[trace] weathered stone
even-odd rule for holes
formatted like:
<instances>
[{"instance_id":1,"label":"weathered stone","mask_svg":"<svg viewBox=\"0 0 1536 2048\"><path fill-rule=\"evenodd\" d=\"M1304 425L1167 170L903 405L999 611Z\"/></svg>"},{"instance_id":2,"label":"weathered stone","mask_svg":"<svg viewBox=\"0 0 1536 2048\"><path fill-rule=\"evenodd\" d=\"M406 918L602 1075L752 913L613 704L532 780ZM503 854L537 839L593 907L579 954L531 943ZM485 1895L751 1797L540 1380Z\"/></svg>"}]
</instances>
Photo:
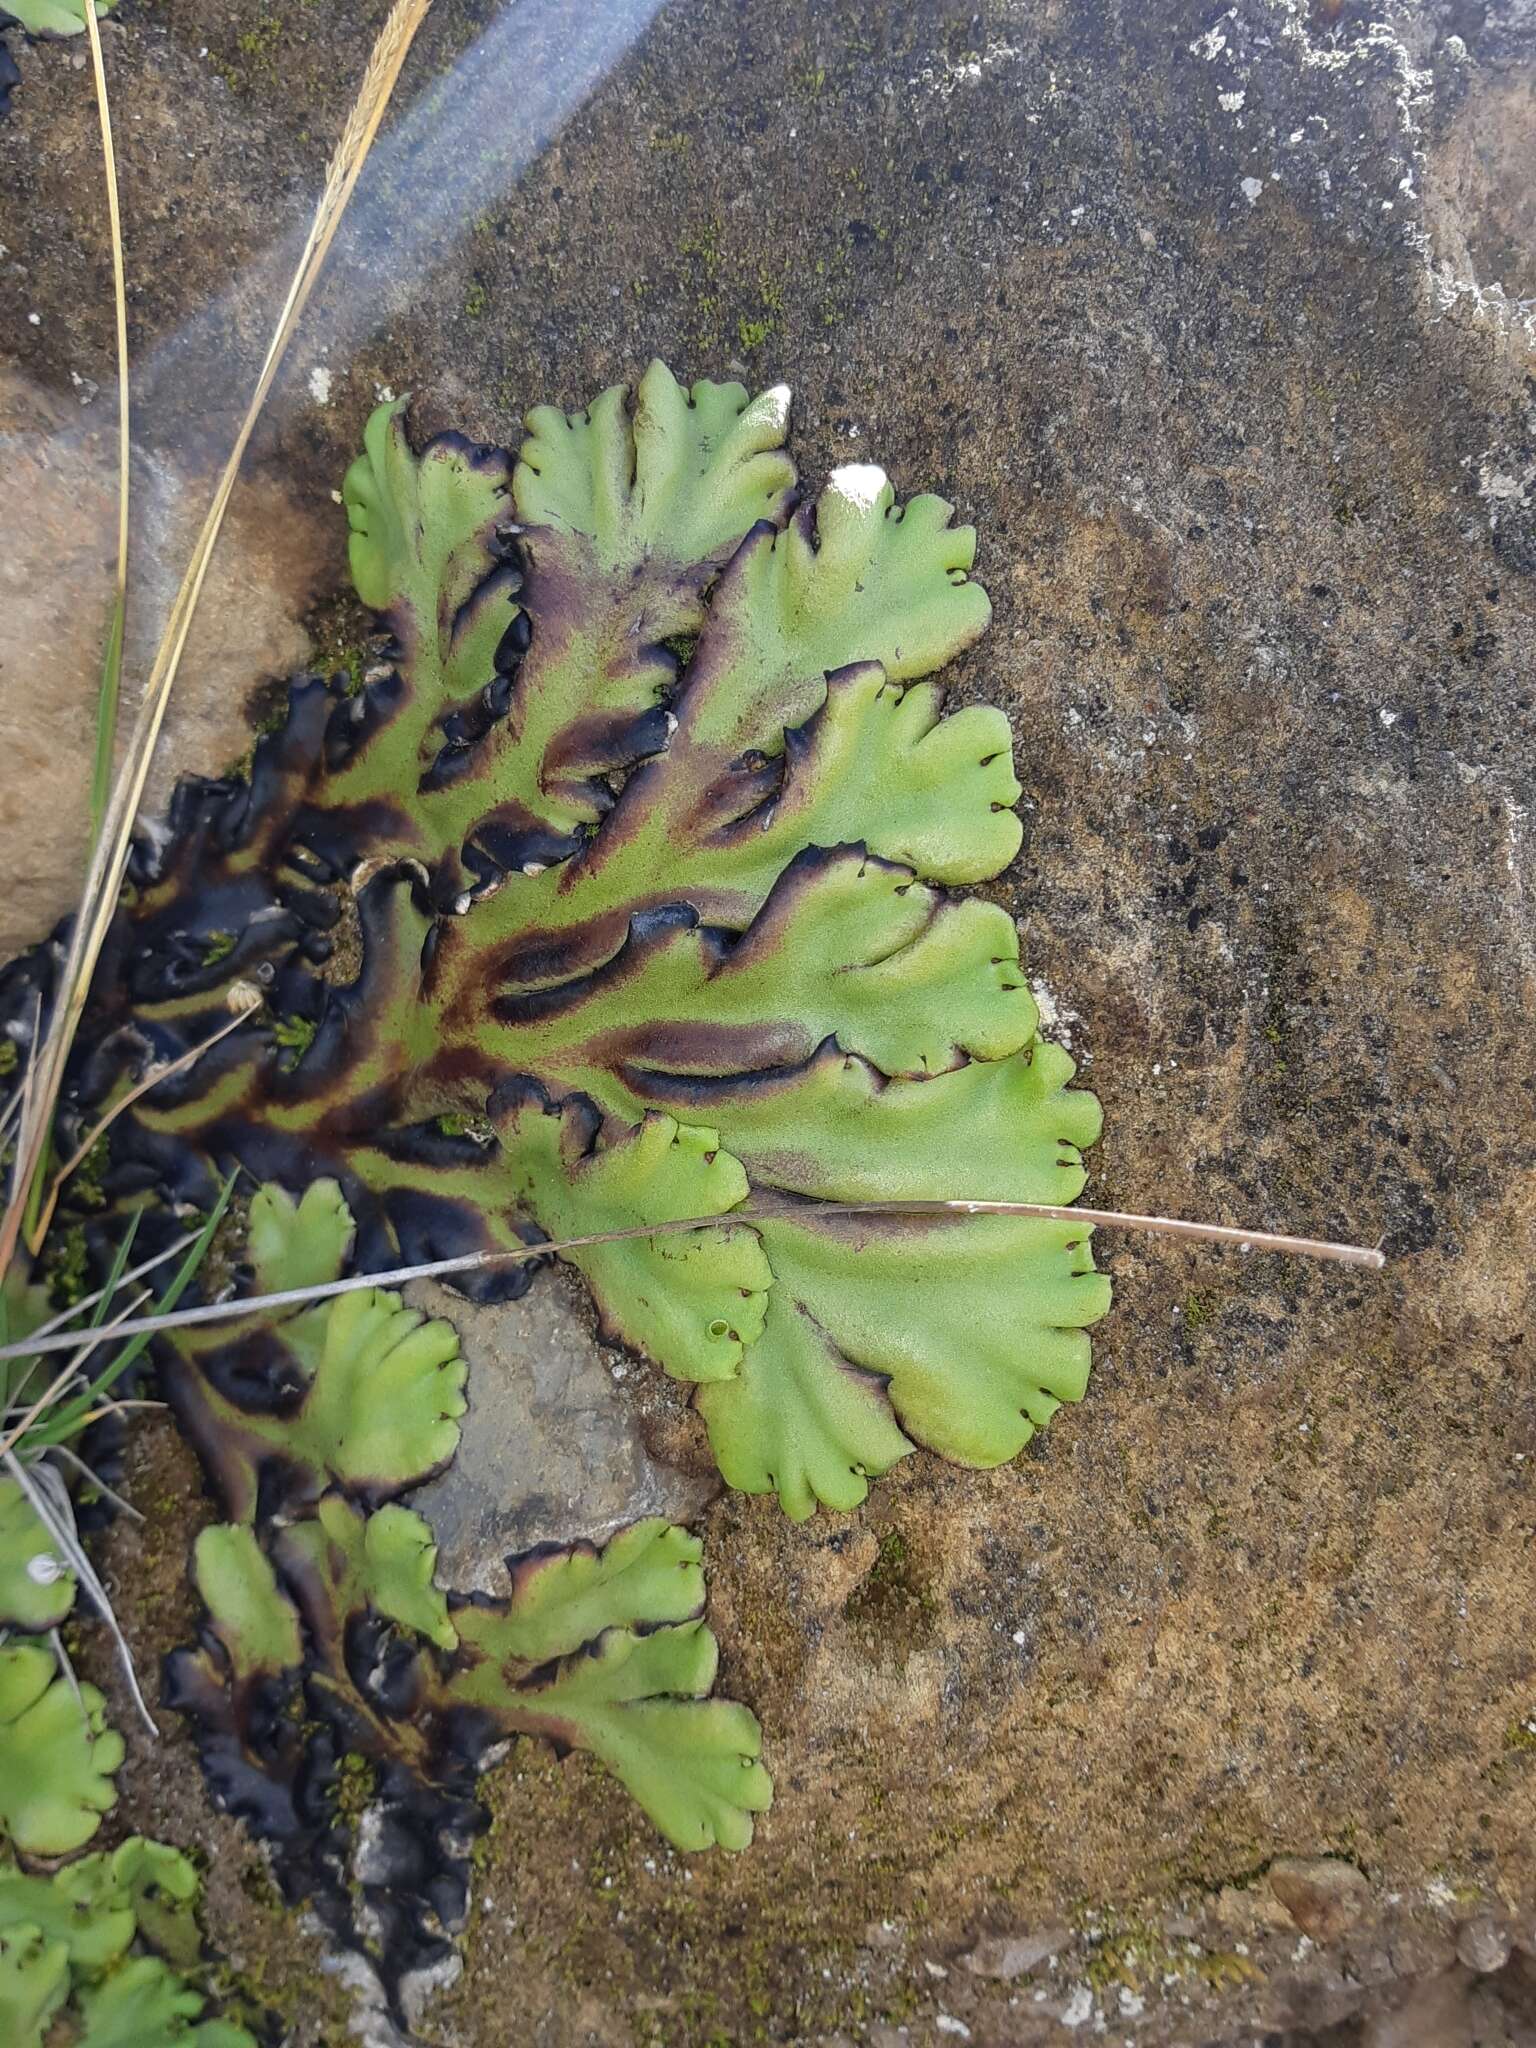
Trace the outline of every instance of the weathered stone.
<instances>
[{"instance_id":1,"label":"weathered stone","mask_svg":"<svg viewBox=\"0 0 1536 2048\"><path fill-rule=\"evenodd\" d=\"M1456 1952L1459 1959L1468 1969L1484 1974L1501 1970L1508 1961L1513 1949L1512 1932L1507 1922L1494 1915L1485 1913L1476 1915L1464 1922L1457 1931Z\"/></svg>"},{"instance_id":2,"label":"weathered stone","mask_svg":"<svg viewBox=\"0 0 1536 2048\"><path fill-rule=\"evenodd\" d=\"M1303 2030L1305 2040L1351 2021L1365 2009L1368 1993L1347 1973L1324 1962L1322 1966L1290 1971L1277 1976L1269 1990L1266 2014L1267 2022Z\"/></svg>"},{"instance_id":3,"label":"weathered stone","mask_svg":"<svg viewBox=\"0 0 1536 2048\"><path fill-rule=\"evenodd\" d=\"M1398 1919L1384 1929L1393 1975L1400 1979L1437 1975L1449 1968L1456 1960L1454 1939L1440 1919L1428 1920L1420 1916L1415 1919Z\"/></svg>"},{"instance_id":4,"label":"weathered stone","mask_svg":"<svg viewBox=\"0 0 1536 2048\"><path fill-rule=\"evenodd\" d=\"M890 1921L870 1922L864 1929L862 1940L864 1948L877 1950L893 1950L903 1946L904 1936L898 1924Z\"/></svg>"},{"instance_id":5,"label":"weathered stone","mask_svg":"<svg viewBox=\"0 0 1536 2048\"><path fill-rule=\"evenodd\" d=\"M1060 1952L1073 1939L1070 1928L1056 1926L1034 1931L984 1937L959 1959L964 1967L978 1977L1009 1981L1035 1968Z\"/></svg>"},{"instance_id":6,"label":"weathered stone","mask_svg":"<svg viewBox=\"0 0 1536 2048\"><path fill-rule=\"evenodd\" d=\"M469 1403L458 1454L445 1474L413 1496L412 1505L429 1519L440 1546L439 1579L459 1590L505 1590L505 1557L541 1541L600 1540L617 1527L652 1514L690 1521L717 1490L716 1481L668 1468L648 1454L638 1426L635 1395L622 1384L639 1370L596 1340L590 1308L573 1273L562 1269L540 1274L521 1302L477 1306L433 1283L416 1283L408 1292L413 1304L455 1323L469 1368Z\"/></svg>"},{"instance_id":7,"label":"weathered stone","mask_svg":"<svg viewBox=\"0 0 1536 2048\"><path fill-rule=\"evenodd\" d=\"M1386 1241L1381 1277L1101 1234L1119 1305L1095 1340L1095 1385L1015 1466L979 1474L911 1458L857 1514L787 1527L770 1504L725 1497L703 1515L724 1690L760 1713L779 1798L748 1857L675 1864L585 1763L498 1775L464 1977L429 2023L468 2047L627 2048L643 2027L776 2040L844 2031L898 2048L934 2039L935 1986L860 1935L889 1917L947 1956L1001 1909L1027 1927L1088 1906L1147 1922L1175 1983L1149 1975L1137 2048L1252 2042L1280 1982L1298 2028L1455 1998L1424 1889L1442 1870L1472 1875L1529 1927L1536 1908L1536 1770L1505 1738L1529 1711L1533 1139L1536 433L1529 394L1534 50L1526 0L1242 0L1109 9L1096 0L675 0L595 9L437 0L401 91L440 81L431 191L388 155L349 260L311 309L262 460L285 505L323 515L380 385L419 392L424 423L504 440L529 402L577 402L661 352L681 371L794 384L796 453L811 484L849 457L885 462L902 493L936 486L976 525L995 626L952 687L1009 706L1025 785L1026 851L992 893L1021 919L1029 963L1107 1109L1092 1200ZM251 54L252 0L175 0L109 36L140 349L163 421L238 406L266 332L248 297L200 353L195 321L308 211L367 49L373 10L284 9L272 56ZM71 372L111 387L111 304L92 96L64 47L29 46L1 145L0 335L31 381L78 410ZM1341 1842L1425 1921L1392 1933L1393 1984L1349 1985L1350 1946L1303 1950L1296 1928L1214 1928L1202 1902L1297 1845ZM242 1894L237 1832L225 1826L214 1859L216 1942L262 1955L266 1981L301 2015L312 2005L313 1959ZM847 1621L849 1560L894 1528L915 1564L896 1657ZM7 884L61 800L8 669ZM127 1773L136 1827L198 1810L190 1751L172 1731ZM528 1467L485 1470L470 1561L537 1534L513 1512ZM683 1392L635 1372L616 1389L646 1444L693 1440ZM636 40L577 112L560 48L600 17ZM152 1612L121 1579L141 1669L193 1626L171 1597ZM993 2034L1059 2043L1064 1989L1037 2024L1028 1991ZM563 1475L543 1490L569 1528L581 1478L547 1407ZM620 1450L625 1483L593 1504L625 1514L655 1479ZM237 700L240 663L206 673L210 702Z\"/></svg>"},{"instance_id":8,"label":"weathered stone","mask_svg":"<svg viewBox=\"0 0 1536 2048\"><path fill-rule=\"evenodd\" d=\"M1473 2014L1467 1996L1467 1981L1462 1971L1456 1969L1400 1987L1366 2019L1361 2030L1361 2048L1474 2048Z\"/></svg>"},{"instance_id":9,"label":"weathered stone","mask_svg":"<svg viewBox=\"0 0 1536 2048\"><path fill-rule=\"evenodd\" d=\"M1294 1923L1276 1896L1263 1884L1239 1886L1223 1886L1211 1903L1210 1913L1217 1926L1231 1935L1253 1936L1278 1926L1289 1927Z\"/></svg>"},{"instance_id":10,"label":"weathered stone","mask_svg":"<svg viewBox=\"0 0 1536 2048\"><path fill-rule=\"evenodd\" d=\"M1283 1857L1272 1862L1267 1877L1271 1889L1299 1929L1317 1942L1334 1942L1358 1923L1370 1904L1370 1886L1358 1869L1340 1859Z\"/></svg>"},{"instance_id":11,"label":"weathered stone","mask_svg":"<svg viewBox=\"0 0 1536 2048\"><path fill-rule=\"evenodd\" d=\"M8 866L0 917L0 960L41 936L77 899L88 842L88 803L103 645L111 605L116 544L115 410L102 402L85 411L0 365L0 498L9 507L0 561L0 835ZM301 619L337 565L336 526L323 499L299 498L267 474L243 483L235 493L183 659L150 785L150 806L161 806L180 773L220 773L247 752L253 736L244 711L254 688L302 667L311 647ZM190 472L168 457L141 452L132 472L131 587L120 734L124 735L215 479L212 469Z\"/></svg>"}]
</instances>

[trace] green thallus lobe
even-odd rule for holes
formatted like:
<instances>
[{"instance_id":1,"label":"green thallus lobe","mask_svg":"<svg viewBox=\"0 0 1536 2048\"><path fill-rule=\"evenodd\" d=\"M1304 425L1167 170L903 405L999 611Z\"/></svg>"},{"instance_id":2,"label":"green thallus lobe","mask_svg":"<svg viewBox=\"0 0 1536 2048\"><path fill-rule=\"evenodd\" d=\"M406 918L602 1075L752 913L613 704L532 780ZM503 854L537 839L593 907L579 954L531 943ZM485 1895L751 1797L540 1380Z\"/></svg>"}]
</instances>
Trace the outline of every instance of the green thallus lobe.
<instances>
[{"instance_id":1,"label":"green thallus lobe","mask_svg":"<svg viewBox=\"0 0 1536 2048\"><path fill-rule=\"evenodd\" d=\"M677 382L654 364L633 397L610 390L580 414L535 410L518 462L449 436L413 452L399 402L379 409L345 483L354 579L387 628L373 682L344 705L300 690L286 730L268 740L238 842L213 863L169 860L140 907L152 943L195 894L289 905L317 884L298 946L292 917L247 918L230 965L313 957L316 928L355 905L362 964L345 986L311 981L276 1028L253 1025L204 1061L198 1086L143 1119L165 1137L218 1139L298 1185L319 1163L333 1172L359 1218L363 1266L730 1211L752 1197L756 1226L575 1252L609 1333L691 1383L727 1480L777 1494L791 1515L856 1505L871 1478L921 1443L974 1464L1003 1462L1087 1379L1087 1326L1108 1304L1083 1224L1035 1219L837 1218L827 1203L948 1196L957 1145L974 1164L976 1196L1062 1205L1076 1198L1100 1116L1063 1053L1041 1040L1011 918L988 901L945 893L998 873L1020 844L1009 731L1001 712L974 705L946 716L929 674L980 637L989 606L969 574L975 538L935 496L899 505L878 469L839 470L818 500L793 506L785 392ZM224 977L202 966L135 1006L140 1026L180 1034L217 999Z\"/></svg>"},{"instance_id":2,"label":"green thallus lobe","mask_svg":"<svg viewBox=\"0 0 1536 2048\"><path fill-rule=\"evenodd\" d=\"M382 627L360 691L301 681L243 783L184 787L167 847L143 857L101 1042L173 1058L222 1023L234 981L262 986L267 1006L114 1127L114 1172L182 1201L206 1197L215 1162L239 1161L260 1183L248 1242L256 1292L449 1256L718 1215L717 1227L572 1249L608 1335L692 1386L724 1479L802 1516L858 1506L872 1480L919 1445L977 1467L1009 1460L1088 1378L1087 1330L1109 1298L1077 1219L843 1214L846 1202L945 1199L964 1155L968 1196L1061 1206L1076 1200L1100 1115L1062 1050L1041 1039L1011 917L991 902L948 893L996 876L1020 846L1010 732L1001 711L975 704L947 715L931 675L981 637L990 607L970 575L975 536L933 495L900 504L879 469L840 469L817 499L795 500L785 391L678 381L654 363L632 395L614 388L577 413L535 410L517 460L450 435L413 450L399 402L375 412L345 484L353 580ZM400 1498L451 1459L466 1404L452 1328L373 1288L264 1319L177 1334L166 1387L206 1463L227 1518L198 1541L204 1639L172 1669L220 1797L283 1843L291 1884L356 1939L342 1799L317 1817L305 1803L315 1741L372 1769L393 1827L448 1884L444 1804L473 1826L465 1762L519 1731L590 1749L680 1846L743 1845L770 1793L752 1715L716 1699L697 1540L659 1523L515 1562L502 1597L457 1604L435 1587L432 1531ZM427 1914L392 1920L385 1975L432 1958L448 1895ZM533 1268L518 1264L465 1283L490 1296L521 1292ZM373 1912L397 1913L398 1887L376 1881Z\"/></svg>"}]
</instances>

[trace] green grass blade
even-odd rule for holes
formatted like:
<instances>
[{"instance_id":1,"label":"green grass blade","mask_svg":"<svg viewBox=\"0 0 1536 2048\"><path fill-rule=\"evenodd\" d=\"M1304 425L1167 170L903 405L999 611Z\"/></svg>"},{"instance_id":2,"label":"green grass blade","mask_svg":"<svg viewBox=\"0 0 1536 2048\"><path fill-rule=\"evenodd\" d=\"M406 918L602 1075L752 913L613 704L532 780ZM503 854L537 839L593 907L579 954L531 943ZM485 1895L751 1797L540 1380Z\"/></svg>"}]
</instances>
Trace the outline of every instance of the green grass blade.
<instances>
[{"instance_id":1,"label":"green grass blade","mask_svg":"<svg viewBox=\"0 0 1536 2048\"><path fill-rule=\"evenodd\" d=\"M40 1362L40 1354L9 1359L0 1365L0 1416L19 1403L32 1376ZM0 1287L0 1343L9 1344L13 1341L11 1300ZM16 1331L16 1340L20 1341L21 1332Z\"/></svg>"},{"instance_id":2,"label":"green grass blade","mask_svg":"<svg viewBox=\"0 0 1536 2048\"><path fill-rule=\"evenodd\" d=\"M55 1160L54 1134L51 1129L43 1139L36 1167L27 1193L23 1215L22 1234L27 1238L34 1231L41 1214Z\"/></svg>"},{"instance_id":3,"label":"green grass blade","mask_svg":"<svg viewBox=\"0 0 1536 2048\"><path fill-rule=\"evenodd\" d=\"M88 1321L82 1329L100 1327L121 1280L144 1211L136 1209L131 1216L128 1227L115 1255L106 1284L97 1297ZM23 1363L19 1372L11 1372L7 1405L12 1408L20 1405L40 1361L38 1354ZM9 1312L4 1297L0 1295L0 1341L9 1341ZM25 1442L33 1442L33 1433L29 1432Z\"/></svg>"},{"instance_id":4,"label":"green grass blade","mask_svg":"<svg viewBox=\"0 0 1536 2048\"><path fill-rule=\"evenodd\" d=\"M108 1307L114 1297L126 1266L143 1212L137 1209L131 1215L127 1229L115 1254L108 1278L91 1313L87 1327L98 1327L106 1318Z\"/></svg>"}]
</instances>

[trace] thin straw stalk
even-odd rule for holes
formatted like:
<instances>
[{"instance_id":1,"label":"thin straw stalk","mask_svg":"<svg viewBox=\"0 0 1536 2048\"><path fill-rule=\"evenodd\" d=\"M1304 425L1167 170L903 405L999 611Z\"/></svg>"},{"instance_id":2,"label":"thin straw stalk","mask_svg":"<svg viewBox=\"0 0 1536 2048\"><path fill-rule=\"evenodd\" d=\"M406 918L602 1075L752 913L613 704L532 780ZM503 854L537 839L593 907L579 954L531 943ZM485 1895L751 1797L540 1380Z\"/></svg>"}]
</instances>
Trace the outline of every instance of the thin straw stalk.
<instances>
[{"instance_id":1,"label":"thin straw stalk","mask_svg":"<svg viewBox=\"0 0 1536 2048\"><path fill-rule=\"evenodd\" d=\"M91 794L92 842L99 838L110 792L120 690L128 587L131 427L125 267L117 168L101 39L93 0L86 0L83 11L89 46L101 136L113 273L118 387L118 532L113 606L107 635L97 713L96 749Z\"/></svg>"},{"instance_id":2,"label":"thin straw stalk","mask_svg":"<svg viewBox=\"0 0 1536 2048\"><path fill-rule=\"evenodd\" d=\"M252 1313L288 1308L363 1289L400 1286L412 1281L447 1277L606 1244L676 1235L719 1226L752 1225L763 1218L748 1204L729 1212L631 1227L504 1250L478 1252L315 1285L129 1320L116 1326L115 1334L146 1339L163 1331L238 1318ZM1379 1270L1386 1260L1379 1249L1256 1230L1139 1214L1017 1202L957 1199L814 1204L816 1216L875 1217L1002 1216L1058 1220L1093 1227L1138 1230ZM78 1339L70 1332L0 1346L0 1359L65 1348Z\"/></svg>"}]
</instances>

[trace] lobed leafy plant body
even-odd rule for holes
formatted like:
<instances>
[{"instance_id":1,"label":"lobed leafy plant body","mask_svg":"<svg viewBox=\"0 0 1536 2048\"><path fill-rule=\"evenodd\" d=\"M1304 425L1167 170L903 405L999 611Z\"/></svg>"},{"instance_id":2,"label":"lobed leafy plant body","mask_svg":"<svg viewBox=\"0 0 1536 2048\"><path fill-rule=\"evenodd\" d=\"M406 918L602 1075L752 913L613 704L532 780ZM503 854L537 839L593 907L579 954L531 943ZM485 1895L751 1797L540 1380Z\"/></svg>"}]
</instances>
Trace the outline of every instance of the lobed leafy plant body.
<instances>
[{"instance_id":1,"label":"lobed leafy plant body","mask_svg":"<svg viewBox=\"0 0 1536 2048\"><path fill-rule=\"evenodd\" d=\"M251 2033L231 2021L201 2019L206 1998L183 1973L195 1971L204 1949L195 1911L200 1882L188 1858L166 1845L133 1836L109 1853L93 1853L47 1876L28 1874L0 1858L0 2039L14 2048L256 2048Z\"/></svg>"},{"instance_id":2,"label":"lobed leafy plant body","mask_svg":"<svg viewBox=\"0 0 1536 2048\"><path fill-rule=\"evenodd\" d=\"M448 434L415 451L398 402L376 411L345 485L353 579L382 626L361 685L301 678L243 780L182 784L165 835L141 845L71 1078L81 1114L224 1026L237 984L263 993L249 1019L113 1126L108 1205L147 1204L146 1244L179 1204L205 1207L231 1164L261 1184L248 1222L249 1285L264 1292L473 1251L504 1251L705 1215L713 1228L571 1249L608 1335L690 1385L724 1479L802 1516L857 1507L872 1480L920 1445L974 1467L1003 1463L1087 1383L1090 1326L1108 1304L1081 1222L840 1213L846 1202L973 1197L1070 1204L1100 1112L1040 1030L1011 917L972 889L1005 868L1021 844L1011 740L1003 713L979 704L946 713L931 675L981 637L990 608L970 574L975 538L934 495L899 504L879 469L839 469L816 501L799 497L784 442L789 394L677 380L653 363L632 397L614 388L577 414L536 409L517 459ZM282 1881L373 1955L388 1983L435 1961L463 1913L477 1769L515 1732L599 1756L679 1846L744 1845L770 1791L751 1714L717 1699L696 1539L652 1523L590 1548L512 1559L505 1597L462 1601L436 1587L431 1531L401 1498L451 1458L466 1406L454 1332L376 1288L179 1338L161 1363L166 1390L202 1456L226 1518L198 1541L203 1641L171 1662L171 1696L195 1717L216 1794L276 1842ZM507 1299L531 1284L540 1259L481 1269L463 1291ZM0 981L0 1011L22 1029L37 964ZM366 1829L342 1793L369 1786Z\"/></svg>"},{"instance_id":3,"label":"lobed leafy plant body","mask_svg":"<svg viewBox=\"0 0 1536 2048\"><path fill-rule=\"evenodd\" d=\"M0 120L9 112L11 93L20 82L21 73L8 46L6 31L15 26L27 36L54 39L71 37L85 33L84 0L11 0L9 7L0 7ZM93 0L98 18L105 17L116 4L116 0Z\"/></svg>"},{"instance_id":4,"label":"lobed leafy plant body","mask_svg":"<svg viewBox=\"0 0 1536 2048\"><path fill-rule=\"evenodd\" d=\"M194 1576L207 1613L200 1646L170 1659L169 1697L195 1719L214 1796L278 1844L277 1872L294 1897L310 1897L340 1936L365 1950L389 1986L438 1962L467 1911L467 1845L482 1822L474 1797L478 1772L518 1733L589 1751L611 1768L679 1848L745 1847L771 1795L757 1722L744 1707L708 1698L717 1666L714 1639L705 1627L699 1539L657 1520L618 1533L603 1547L547 1548L510 1562L506 1597L451 1601L435 1582L436 1548L428 1523L396 1500L453 1454L464 1369L450 1325L426 1322L392 1293L369 1288L229 1330L219 1324L179 1335L165 1381L231 1519L203 1530L194 1549ZM264 1186L252 1201L247 1238L254 1288L263 1293L338 1276L354 1233L336 1183L320 1181L297 1203L277 1186ZM347 1797L349 1778L366 1786L367 1843Z\"/></svg>"},{"instance_id":5,"label":"lobed leafy plant body","mask_svg":"<svg viewBox=\"0 0 1536 2048\"><path fill-rule=\"evenodd\" d=\"M38 1632L55 1628L66 1618L75 1602L76 1578L57 1555L45 1527L16 1479L0 1476L0 1629Z\"/></svg>"},{"instance_id":6,"label":"lobed leafy plant body","mask_svg":"<svg viewBox=\"0 0 1536 2048\"><path fill-rule=\"evenodd\" d=\"M84 0L10 0L10 4L0 10L0 28L14 23L30 36L68 38L85 32ZM106 17L117 0L93 0L98 18Z\"/></svg>"},{"instance_id":7,"label":"lobed leafy plant body","mask_svg":"<svg viewBox=\"0 0 1536 2048\"><path fill-rule=\"evenodd\" d=\"M184 787L164 854L145 854L117 953L120 1038L173 1055L209 1033L233 979L262 977L268 1009L149 1101L118 1161L177 1197L206 1199L209 1161L238 1159L260 1178L298 1189L325 1172L357 1218L359 1269L701 1214L751 1213L712 1232L575 1253L610 1334L694 1384L717 1458L732 1485L776 1492L790 1514L857 1505L869 1481L921 1442L968 1464L1006 1461L1087 1380L1088 1326L1107 1306L1083 1225L1030 1219L838 1218L829 1202L949 1196L961 1147L971 1194L1062 1204L1076 1197L1100 1116L1063 1053L1041 1040L1011 918L987 900L945 893L996 874L1020 844L1010 737L1002 713L976 704L946 715L928 674L980 637L989 606L969 574L975 538L931 495L900 506L879 470L838 470L817 502L797 502L783 441L788 394L676 381L653 364L629 407L616 389L575 415L535 410L518 462L449 435L413 452L398 402L375 413L345 487L354 580L386 626L370 681L351 697L309 680L293 687L287 724L257 747L251 783ZM476 1276L481 1296L521 1292L530 1270ZM337 931L357 969L337 973ZM210 964L213 933L235 944Z\"/></svg>"},{"instance_id":8,"label":"lobed leafy plant body","mask_svg":"<svg viewBox=\"0 0 1536 2048\"><path fill-rule=\"evenodd\" d=\"M53 1652L39 1644L25 1643L0 1648L0 1832L26 1853L58 1857L79 1848L94 1835L115 1799L112 1778L125 1756L122 1738L105 1724L103 1696L90 1685L75 1686L59 1673Z\"/></svg>"}]
</instances>

